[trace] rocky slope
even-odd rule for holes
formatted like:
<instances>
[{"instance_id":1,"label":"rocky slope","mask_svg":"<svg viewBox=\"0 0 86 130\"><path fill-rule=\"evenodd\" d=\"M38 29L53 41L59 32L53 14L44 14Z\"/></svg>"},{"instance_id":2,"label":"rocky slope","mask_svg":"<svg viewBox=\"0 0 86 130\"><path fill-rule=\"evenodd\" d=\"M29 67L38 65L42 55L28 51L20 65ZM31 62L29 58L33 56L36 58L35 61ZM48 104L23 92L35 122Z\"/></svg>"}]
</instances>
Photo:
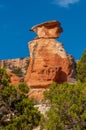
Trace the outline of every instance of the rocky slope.
<instances>
[{"instance_id":1,"label":"rocky slope","mask_svg":"<svg viewBox=\"0 0 86 130\"><path fill-rule=\"evenodd\" d=\"M20 83L18 82L24 81L24 78L28 67L30 58L28 57L26 57L24 58L11 59L5 60L1 60L0 63L0 67L5 67L9 76L10 76L10 82L15 85L18 85Z\"/></svg>"},{"instance_id":2,"label":"rocky slope","mask_svg":"<svg viewBox=\"0 0 86 130\"><path fill-rule=\"evenodd\" d=\"M5 60L1 60L0 63L0 67L4 67L8 70L10 71L14 69L15 68L21 68L21 70L25 76L29 62L29 57L26 57L24 58L11 59Z\"/></svg>"}]
</instances>

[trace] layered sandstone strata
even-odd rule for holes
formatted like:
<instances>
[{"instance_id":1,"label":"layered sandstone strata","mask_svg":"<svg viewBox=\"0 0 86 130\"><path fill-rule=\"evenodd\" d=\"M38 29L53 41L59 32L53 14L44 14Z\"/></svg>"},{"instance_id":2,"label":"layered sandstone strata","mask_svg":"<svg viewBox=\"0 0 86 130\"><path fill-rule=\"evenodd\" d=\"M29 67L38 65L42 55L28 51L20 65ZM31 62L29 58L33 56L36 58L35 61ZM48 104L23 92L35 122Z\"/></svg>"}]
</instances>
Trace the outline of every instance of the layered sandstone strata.
<instances>
[{"instance_id":1,"label":"layered sandstone strata","mask_svg":"<svg viewBox=\"0 0 86 130\"><path fill-rule=\"evenodd\" d=\"M19 58L13 59L1 60L0 63L0 67L4 67L9 71L11 71L15 68L20 68L23 73L23 75L25 75L27 70L27 68L29 64L29 57L24 57L26 58Z\"/></svg>"}]
</instances>

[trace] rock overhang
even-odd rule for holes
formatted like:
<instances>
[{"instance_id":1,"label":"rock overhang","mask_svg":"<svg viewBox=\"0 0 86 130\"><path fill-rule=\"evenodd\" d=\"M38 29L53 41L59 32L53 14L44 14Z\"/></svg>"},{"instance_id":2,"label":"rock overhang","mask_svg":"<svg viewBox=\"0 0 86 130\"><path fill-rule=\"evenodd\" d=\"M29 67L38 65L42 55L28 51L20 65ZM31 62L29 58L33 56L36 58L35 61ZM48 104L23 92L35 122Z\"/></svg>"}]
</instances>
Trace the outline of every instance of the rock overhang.
<instances>
[{"instance_id":1,"label":"rock overhang","mask_svg":"<svg viewBox=\"0 0 86 130\"><path fill-rule=\"evenodd\" d=\"M36 25L31 28L30 31L34 31L36 28L44 26L47 28L60 27L61 25L59 21L53 20L51 21L44 22L40 24L38 24ZM62 30L61 31L63 32L62 26L61 28Z\"/></svg>"},{"instance_id":2,"label":"rock overhang","mask_svg":"<svg viewBox=\"0 0 86 130\"><path fill-rule=\"evenodd\" d=\"M53 21L50 21L39 24L36 25L31 28L30 31L32 31L36 33L37 33L38 37L41 38L53 38L51 37L56 38L58 38L59 37L61 32L63 32L63 28L61 26L60 22L55 20L51 20Z\"/></svg>"}]
</instances>

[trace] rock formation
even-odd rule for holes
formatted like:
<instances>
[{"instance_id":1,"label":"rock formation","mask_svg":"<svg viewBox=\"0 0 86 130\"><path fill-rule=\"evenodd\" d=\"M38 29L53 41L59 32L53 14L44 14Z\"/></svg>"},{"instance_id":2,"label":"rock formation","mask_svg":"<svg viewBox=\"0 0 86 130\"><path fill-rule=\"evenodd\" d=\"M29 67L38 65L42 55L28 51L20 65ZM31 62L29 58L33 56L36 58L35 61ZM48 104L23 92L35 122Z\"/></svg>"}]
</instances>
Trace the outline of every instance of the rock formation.
<instances>
[{"instance_id":1,"label":"rock formation","mask_svg":"<svg viewBox=\"0 0 86 130\"><path fill-rule=\"evenodd\" d=\"M22 74L25 75L27 70L27 68L29 64L29 57L25 57L27 58L19 58L15 59L1 60L0 63L0 67L4 67L9 71L13 71L13 69L20 68L22 69L20 70L24 73Z\"/></svg>"},{"instance_id":2,"label":"rock formation","mask_svg":"<svg viewBox=\"0 0 86 130\"><path fill-rule=\"evenodd\" d=\"M29 65L29 57L25 57L27 58L19 58L15 59L1 60L0 63L0 67L5 67L7 72L10 77L10 83L16 85L20 84L19 83L24 81L24 77L26 73L27 69Z\"/></svg>"},{"instance_id":3,"label":"rock formation","mask_svg":"<svg viewBox=\"0 0 86 130\"><path fill-rule=\"evenodd\" d=\"M10 77L10 84L12 84L16 86L19 85L20 82L22 82L22 78L17 76L13 73L9 71L7 71L7 73Z\"/></svg>"},{"instance_id":4,"label":"rock formation","mask_svg":"<svg viewBox=\"0 0 86 130\"><path fill-rule=\"evenodd\" d=\"M54 20L55 21L51 21L40 24L35 26L31 28L31 32L32 31L36 32L38 36L33 40L34 41L29 42L30 56L30 61L28 69L25 77L25 81L31 89L32 88L46 88L53 82L61 83L66 82L67 82L69 77L72 78L74 78L75 67L73 62L73 58L70 56L68 56L68 55L64 49L63 44L55 40L55 38L58 38L63 30L59 22Z\"/></svg>"}]
</instances>

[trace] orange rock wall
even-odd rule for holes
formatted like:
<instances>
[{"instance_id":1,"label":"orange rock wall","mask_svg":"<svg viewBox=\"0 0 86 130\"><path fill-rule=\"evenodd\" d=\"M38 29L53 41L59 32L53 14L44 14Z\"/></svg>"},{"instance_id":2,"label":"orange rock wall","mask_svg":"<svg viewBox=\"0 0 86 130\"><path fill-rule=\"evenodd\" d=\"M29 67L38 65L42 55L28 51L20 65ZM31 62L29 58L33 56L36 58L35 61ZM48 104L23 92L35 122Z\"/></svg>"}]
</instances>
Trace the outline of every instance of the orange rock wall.
<instances>
[{"instance_id":1,"label":"orange rock wall","mask_svg":"<svg viewBox=\"0 0 86 130\"><path fill-rule=\"evenodd\" d=\"M8 71L7 73L10 77L10 84L12 84L16 86L19 85L19 84L22 80L23 79L17 76L11 72Z\"/></svg>"},{"instance_id":2,"label":"orange rock wall","mask_svg":"<svg viewBox=\"0 0 86 130\"><path fill-rule=\"evenodd\" d=\"M52 39L46 39L42 38L40 39L36 39L30 42L29 41L30 55L30 62L25 78L25 82L27 82L28 86L32 87L30 88L36 88L47 87L52 83L50 82L56 81L54 82L61 83L66 82L68 77L71 73L71 71L72 71L70 67L71 63L69 58L66 53L62 44L51 38Z\"/></svg>"}]
</instances>

